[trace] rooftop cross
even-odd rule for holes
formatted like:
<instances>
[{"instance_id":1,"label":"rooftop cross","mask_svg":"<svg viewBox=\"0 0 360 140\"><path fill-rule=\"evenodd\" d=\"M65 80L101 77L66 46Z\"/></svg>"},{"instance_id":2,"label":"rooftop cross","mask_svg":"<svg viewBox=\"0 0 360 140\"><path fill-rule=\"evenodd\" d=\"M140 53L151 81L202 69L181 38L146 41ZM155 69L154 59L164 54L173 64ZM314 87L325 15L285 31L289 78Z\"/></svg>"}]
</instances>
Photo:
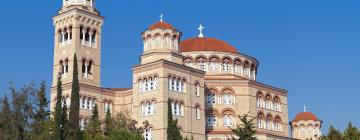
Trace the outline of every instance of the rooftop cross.
<instances>
[{"instance_id":1,"label":"rooftop cross","mask_svg":"<svg viewBox=\"0 0 360 140\"><path fill-rule=\"evenodd\" d=\"M199 28L198 29L200 33L199 33L198 37L204 37L203 33L203 29L206 27L204 27L200 24Z\"/></svg>"},{"instance_id":2,"label":"rooftop cross","mask_svg":"<svg viewBox=\"0 0 360 140\"><path fill-rule=\"evenodd\" d=\"M304 112L306 112L306 106L304 104Z\"/></svg>"},{"instance_id":3,"label":"rooftop cross","mask_svg":"<svg viewBox=\"0 0 360 140\"><path fill-rule=\"evenodd\" d=\"M160 17L160 22L163 22L163 14L161 14Z\"/></svg>"}]
</instances>

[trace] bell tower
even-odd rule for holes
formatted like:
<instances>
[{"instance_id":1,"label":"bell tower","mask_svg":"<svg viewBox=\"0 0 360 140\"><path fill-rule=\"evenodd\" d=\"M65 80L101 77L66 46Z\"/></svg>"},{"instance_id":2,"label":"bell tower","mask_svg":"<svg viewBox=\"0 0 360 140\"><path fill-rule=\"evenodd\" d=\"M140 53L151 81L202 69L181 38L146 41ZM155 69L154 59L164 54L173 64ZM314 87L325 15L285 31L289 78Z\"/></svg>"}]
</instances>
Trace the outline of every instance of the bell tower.
<instances>
[{"instance_id":1,"label":"bell tower","mask_svg":"<svg viewBox=\"0 0 360 140\"><path fill-rule=\"evenodd\" d=\"M76 53L77 58L80 86L85 85L95 87L100 87L100 77L101 55L101 35L103 23L103 19L104 19L96 9L94 0L63 0L63 5L62 7L53 18L53 23L55 28L54 39L54 54L53 77L52 88L56 87L57 77L60 75L64 86L65 86L72 82L73 63L74 63L73 57Z\"/></svg>"}]
</instances>

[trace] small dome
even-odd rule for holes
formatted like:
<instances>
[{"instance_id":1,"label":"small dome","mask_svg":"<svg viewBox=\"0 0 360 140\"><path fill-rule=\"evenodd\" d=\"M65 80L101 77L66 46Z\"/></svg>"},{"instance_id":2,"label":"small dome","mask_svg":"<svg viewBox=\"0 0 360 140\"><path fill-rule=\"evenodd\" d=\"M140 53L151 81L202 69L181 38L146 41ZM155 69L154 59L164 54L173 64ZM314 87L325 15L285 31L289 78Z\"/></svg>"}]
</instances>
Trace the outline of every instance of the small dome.
<instances>
[{"instance_id":1,"label":"small dome","mask_svg":"<svg viewBox=\"0 0 360 140\"><path fill-rule=\"evenodd\" d=\"M202 51L212 51L223 52L238 53L237 49L225 42L224 41L213 38L199 37L195 38L192 38L185 40L180 43L180 48L181 52L185 52Z\"/></svg>"},{"instance_id":2,"label":"small dome","mask_svg":"<svg viewBox=\"0 0 360 140\"><path fill-rule=\"evenodd\" d=\"M149 30L160 29L168 29L175 30L176 28L172 26L172 25L167 23L163 21L159 21L161 22L158 22L152 25L148 28Z\"/></svg>"},{"instance_id":3,"label":"small dome","mask_svg":"<svg viewBox=\"0 0 360 140\"><path fill-rule=\"evenodd\" d=\"M305 121L311 120L316 121L319 119L312 113L310 112L302 112L298 114L297 114L295 118L294 118L292 122Z\"/></svg>"}]
</instances>

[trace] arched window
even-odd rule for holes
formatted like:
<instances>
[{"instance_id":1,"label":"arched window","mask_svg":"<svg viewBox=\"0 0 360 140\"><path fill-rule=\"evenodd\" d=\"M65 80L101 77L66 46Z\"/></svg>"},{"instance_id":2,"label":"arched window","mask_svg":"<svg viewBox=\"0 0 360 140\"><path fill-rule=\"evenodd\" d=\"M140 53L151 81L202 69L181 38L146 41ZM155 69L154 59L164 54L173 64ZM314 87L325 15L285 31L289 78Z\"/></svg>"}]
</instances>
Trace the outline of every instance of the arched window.
<instances>
[{"instance_id":1,"label":"arched window","mask_svg":"<svg viewBox=\"0 0 360 140\"><path fill-rule=\"evenodd\" d=\"M87 98L87 104L86 108L91 110L90 106L91 108L91 98L89 98L91 97Z\"/></svg>"},{"instance_id":2,"label":"arched window","mask_svg":"<svg viewBox=\"0 0 360 140\"><path fill-rule=\"evenodd\" d=\"M266 125L264 117L264 114L260 112L260 114L259 112L257 118L258 128L262 128L266 129Z\"/></svg>"},{"instance_id":3,"label":"arched window","mask_svg":"<svg viewBox=\"0 0 360 140\"><path fill-rule=\"evenodd\" d=\"M90 75L92 75L92 67L93 61L89 61L88 64L87 69L87 73Z\"/></svg>"},{"instance_id":4,"label":"arched window","mask_svg":"<svg viewBox=\"0 0 360 140\"><path fill-rule=\"evenodd\" d=\"M274 99L274 101L273 106L275 111L281 111L281 105L279 97L276 96Z\"/></svg>"},{"instance_id":5,"label":"arched window","mask_svg":"<svg viewBox=\"0 0 360 140\"><path fill-rule=\"evenodd\" d=\"M154 76L153 84L153 88L154 90L157 89L157 85L158 81L157 80L157 76Z\"/></svg>"},{"instance_id":6,"label":"arched window","mask_svg":"<svg viewBox=\"0 0 360 140\"><path fill-rule=\"evenodd\" d=\"M214 104L216 103L216 94L212 93L208 93L207 96L207 104L211 104L209 105Z\"/></svg>"},{"instance_id":7,"label":"arched window","mask_svg":"<svg viewBox=\"0 0 360 140\"><path fill-rule=\"evenodd\" d=\"M174 76L172 79L171 85L171 89L176 91L176 86L175 88L176 84L176 78Z\"/></svg>"},{"instance_id":8,"label":"arched window","mask_svg":"<svg viewBox=\"0 0 360 140\"><path fill-rule=\"evenodd\" d=\"M152 128L146 128L144 131L144 139L147 140L152 140Z\"/></svg>"},{"instance_id":9,"label":"arched window","mask_svg":"<svg viewBox=\"0 0 360 140\"><path fill-rule=\"evenodd\" d=\"M225 71L229 71L230 69L230 63L228 59L225 59L222 64L222 70Z\"/></svg>"},{"instance_id":10,"label":"arched window","mask_svg":"<svg viewBox=\"0 0 360 140\"><path fill-rule=\"evenodd\" d=\"M196 96L200 96L200 87L199 83L196 83L195 86L196 90L195 88L195 94Z\"/></svg>"},{"instance_id":11,"label":"arched window","mask_svg":"<svg viewBox=\"0 0 360 140\"><path fill-rule=\"evenodd\" d=\"M68 73L68 66L69 60L67 59L65 59L65 71L64 69L65 73Z\"/></svg>"},{"instance_id":12,"label":"arched window","mask_svg":"<svg viewBox=\"0 0 360 140\"><path fill-rule=\"evenodd\" d=\"M224 125L225 126L233 126L233 119L232 115L228 114L224 115L224 116L223 120L224 118L224 123L223 121Z\"/></svg>"},{"instance_id":13,"label":"arched window","mask_svg":"<svg viewBox=\"0 0 360 140\"><path fill-rule=\"evenodd\" d=\"M275 124L274 131L282 132L282 127L281 122L282 124L280 117L276 117L274 123Z\"/></svg>"},{"instance_id":14,"label":"arched window","mask_svg":"<svg viewBox=\"0 0 360 140\"><path fill-rule=\"evenodd\" d=\"M174 107L174 115L178 115L179 111L179 103L176 101L175 100Z\"/></svg>"},{"instance_id":15,"label":"arched window","mask_svg":"<svg viewBox=\"0 0 360 140\"><path fill-rule=\"evenodd\" d=\"M60 68L59 70L59 74L62 75L63 75L65 70L64 66L65 68L63 60L60 60L59 64Z\"/></svg>"},{"instance_id":16,"label":"arched window","mask_svg":"<svg viewBox=\"0 0 360 140\"><path fill-rule=\"evenodd\" d=\"M257 100L256 98L257 102L257 106L260 107L265 107L263 106L264 102L262 93L258 93L257 96Z\"/></svg>"},{"instance_id":17,"label":"arched window","mask_svg":"<svg viewBox=\"0 0 360 140\"><path fill-rule=\"evenodd\" d=\"M149 81L148 87L149 86L147 89L150 91L154 89L154 82L152 76L151 78L150 76Z\"/></svg>"},{"instance_id":18,"label":"arched window","mask_svg":"<svg viewBox=\"0 0 360 140\"><path fill-rule=\"evenodd\" d=\"M151 114L152 116L155 112L156 101L152 101L151 106Z\"/></svg>"},{"instance_id":19,"label":"arched window","mask_svg":"<svg viewBox=\"0 0 360 140\"><path fill-rule=\"evenodd\" d=\"M149 91L149 86L148 79L145 78L144 81L144 89L145 93L147 91Z\"/></svg>"},{"instance_id":20,"label":"arched window","mask_svg":"<svg viewBox=\"0 0 360 140\"><path fill-rule=\"evenodd\" d=\"M174 91L178 91L181 92L181 82L180 78L177 78L176 81L176 90Z\"/></svg>"},{"instance_id":21,"label":"arched window","mask_svg":"<svg viewBox=\"0 0 360 140\"><path fill-rule=\"evenodd\" d=\"M273 123L271 115L268 115L266 118L266 127L267 125L266 129L271 130L275 129L274 128L274 123Z\"/></svg>"},{"instance_id":22,"label":"arched window","mask_svg":"<svg viewBox=\"0 0 360 140\"><path fill-rule=\"evenodd\" d=\"M265 96L265 105L266 109L272 109L273 105L271 99L271 94L270 96L269 94Z\"/></svg>"},{"instance_id":23,"label":"arched window","mask_svg":"<svg viewBox=\"0 0 360 140\"><path fill-rule=\"evenodd\" d=\"M232 96L230 93L224 93L222 97L223 101L223 104L232 104L233 97Z\"/></svg>"},{"instance_id":24,"label":"arched window","mask_svg":"<svg viewBox=\"0 0 360 140\"><path fill-rule=\"evenodd\" d=\"M147 112L146 115L151 115L152 113L152 105L150 101L149 100L146 104L146 108Z\"/></svg>"},{"instance_id":25,"label":"arched window","mask_svg":"<svg viewBox=\"0 0 360 140\"><path fill-rule=\"evenodd\" d=\"M82 108L86 109L86 97L83 97L82 100Z\"/></svg>"},{"instance_id":26,"label":"arched window","mask_svg":"<svg viewBox=\"0 0 360 140\"><path fill-rule=\"evenodd\" d=\"M142 112L142 116L146 116L146 107L145 103L142 103L141 106Z\"/></svg>"},{"instance_id":27,"label":"arched window","mask_svg":"<svg viewBox=\"0 0 360 140\"><path fill-rule=\"evenodd\" d=\"M80 129L83 130L85 129L85 119L84 118L80 118Z\"/></svg>"},{"instance_id":28,"label":"arched window","mask_svg":"<svg viewBox=\"0 0 360 140\"><path fill-rule=\"evenodd\" d=\"M200 119L200 108L201 107L197 106L196 105L195 112L196 119Z\"/></svg>"},{"instance_id":29,"label":"arched window","mask_svg":"<svg viewBox=\"0 0 360 140\"><path fill-rule=\"evenodd\" d=\"M215 72L218 71L218 67L219 59L216 57L212 57L210 60L209 64L210 70Z\"/></svg>"},{"instance_id":30,"label":"arched window","mask_svg":"<svg viewBox=\"0 0 360 140\"><path fill-rule=\"evenodd\" d=\"M196 61L197 68L201 70L205 71L205 59L203 58L198 58Z\"/></svg>"},{"instance_id":31,"label":"arched window","mask_svg":"<svg viewBox=\"0 0 360 140\"><path fill-rule=\"evenodd\" d=\"M216 126L217 122L216 114L209 114L207 117L208 126Z\"/></svg>"},{"instance_id":32,"label":"arched window","mask_svg":"<svg viewBox=\"0 0 360 140\"><path fill-rule=\"evenodd\" d=\"M244 66L243 75L249 77L250 75L250 68L248 62L245 62Z\"/></svg>"},{"instance_id":33,"label":"arched window","mask_svg":"<svg viewBox=\"0 0 360 140\"><path fill-rule=\"evenodd\" d=\"M85 77L86 71L86 59L82 59L82 71L83 77Z\"/></svg>"}]
</instances>

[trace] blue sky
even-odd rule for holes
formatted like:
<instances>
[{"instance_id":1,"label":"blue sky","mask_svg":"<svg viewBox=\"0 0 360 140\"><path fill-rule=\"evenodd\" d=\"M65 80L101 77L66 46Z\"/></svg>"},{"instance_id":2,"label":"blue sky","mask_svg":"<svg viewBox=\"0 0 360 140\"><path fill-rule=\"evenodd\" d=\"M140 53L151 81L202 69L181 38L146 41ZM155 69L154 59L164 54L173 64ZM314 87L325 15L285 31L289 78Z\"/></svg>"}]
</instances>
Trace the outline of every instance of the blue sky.
<instances>
[{"instance_id":1,"label":"blue sky","mask_svg":"<svg viewBox=\"0 0 360 140\"><path fill-rule=\"evenodd\" d=\"M340 1L330 0L303 0L299 1L281 0L272 1L264 0L241 1L237 0L218 1L192 0L173 1L155 0L150 1L140 0L98 0L97 8L106 19L103 32L102 69L102 86L107 87L131 87L131 67L138 64L142 46L140 34L150 25L159 20L160 13L164 13L164 20L172 24L183 32L183 39L196 36L198 33L197 28L201 22L205 27L205 36L219 38L233 45L241 52L257 58L260 62L258 81L288 90L289 120L302 111L304 105L324 121L324 132L331 123L342 130L350 120L356 125L360 126L360 115L359 106L360 92L359 88L360 70L360 2L353 0ZM61 0L40 0L16 1L3 1L0 7L0 24L1 28L0 35L0 95L4 95L8 90L9 81L13 81L18 86L29 83L34 80L38 82L45 79L50 86L52 76L53 42L54 31L51 18L61 6Z\"/></svg>"}]
</instances>

